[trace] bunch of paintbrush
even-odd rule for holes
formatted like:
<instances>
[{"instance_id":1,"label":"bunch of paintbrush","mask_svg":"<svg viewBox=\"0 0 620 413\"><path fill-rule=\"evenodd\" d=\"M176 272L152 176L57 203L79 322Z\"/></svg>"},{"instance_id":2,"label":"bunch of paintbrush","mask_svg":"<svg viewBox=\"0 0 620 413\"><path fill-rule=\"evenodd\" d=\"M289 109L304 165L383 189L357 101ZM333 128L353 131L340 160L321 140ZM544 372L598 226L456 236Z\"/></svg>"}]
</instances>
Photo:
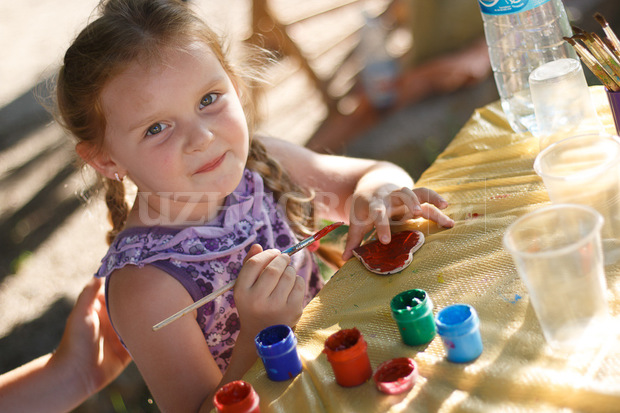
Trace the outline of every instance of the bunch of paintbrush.
<instances>
[{"instance_id":1,"label":"bunch of paintbrush","mask_svg":"<svg viewBox=\"0 0 620 413\"><path fill-rule=\"evenodd\" d=\"M595 33L589 33L577 27L573 26L573 35L571 38L565 37L563 38L572 45L581 58L584 63L596 76L608 90L615 92L620 91L620 42L607 21L599 12L593 16L602 27L604 32L603 38Z\"/></svg>"}]
</instances>

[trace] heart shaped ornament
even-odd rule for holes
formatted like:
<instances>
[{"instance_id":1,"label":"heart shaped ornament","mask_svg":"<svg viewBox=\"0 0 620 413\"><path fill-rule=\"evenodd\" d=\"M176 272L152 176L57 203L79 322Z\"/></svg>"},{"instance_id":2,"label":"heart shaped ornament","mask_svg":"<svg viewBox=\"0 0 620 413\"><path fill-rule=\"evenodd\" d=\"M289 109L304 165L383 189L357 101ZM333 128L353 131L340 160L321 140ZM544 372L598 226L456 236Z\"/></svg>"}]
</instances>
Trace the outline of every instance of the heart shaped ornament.
<instances>
[{"instance_id":1,"label":"heart shaped ornament","mask_svg":"<svg viewBox=\"0 0 620 413\"><path fill-rule=\"evenodd\" d=\"M368 270L376 274L383 275L393 274L401 271L409 265L413 259L413 255L423 244L425 240L424 235L421 231L413 230L409 230L392 234L390 243L384 245L378 239L353 249L353 253Z\"/></svg>"}]
</instances>

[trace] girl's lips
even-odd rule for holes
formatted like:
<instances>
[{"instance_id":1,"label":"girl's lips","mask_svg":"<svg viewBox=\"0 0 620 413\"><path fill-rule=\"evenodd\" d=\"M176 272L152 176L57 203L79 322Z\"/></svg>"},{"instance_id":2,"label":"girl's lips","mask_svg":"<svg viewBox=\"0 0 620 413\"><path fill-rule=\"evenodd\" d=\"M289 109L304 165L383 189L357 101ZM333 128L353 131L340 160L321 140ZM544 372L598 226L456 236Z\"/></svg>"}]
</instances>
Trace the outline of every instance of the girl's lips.
<instances>
[{"instance_id":1,"label":"girl's lips","mask_svg":"<svg viewBox=\"0 0 620 413\"><path fill-rule=\"evenodd\" d=\"M199 168L195 173L195 174L206 173L204 172L209 172L217 168L223 161L226 155L226 153L225 153L213 161L206 164Z\"/></svg>"}]
</instances>

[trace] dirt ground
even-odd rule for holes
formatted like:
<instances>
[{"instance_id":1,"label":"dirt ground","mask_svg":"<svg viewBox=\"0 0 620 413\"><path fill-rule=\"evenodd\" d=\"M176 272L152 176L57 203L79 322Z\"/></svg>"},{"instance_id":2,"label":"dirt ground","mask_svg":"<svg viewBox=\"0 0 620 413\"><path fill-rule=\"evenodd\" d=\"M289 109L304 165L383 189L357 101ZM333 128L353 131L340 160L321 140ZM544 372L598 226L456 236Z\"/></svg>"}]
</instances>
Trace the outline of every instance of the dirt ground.
<instances>
[{"instance_id":1,"label":"dirt ground","mask_svg":"<svg viewBox=\"0 0 620 413\"><path fill-rule=\"evenodd\" d=\"M60 338L66 318L78 293L95 271L107 248L104 239L108 227L105 208L91 196L92 175L75 167L71 143L34 98L33 91L41 87L53 72L70 40L88 19L97 0L23 0L18 2L0 1L0 46L4 53L0 66L0 207L0 374L54 349ZM475 109L497 99L495 85L490 77L481 82L448 94L430 97L383 116L379 122L357 136L341 150L348 155L392 160L417 176L449 142ZM264 132L302 144L309 140L326 118L326 108L307 77L298 75L298 66L284 60L274 75L274 87L265 104L268 121L263 126ZM122 412L157 411L135 368L131 366L114 383L76 410L80 412ZM196 0L195 4L210 22L217 22L217 29L229 33L237 40L247 35L250 11L250 0L213 1ZM591 16L594 10L600 11L612 22L620 22L620 4L615 0L565 0L579 26L589 30L599 30ZM279 12L294 14L302 3L296 0L273 0ZM316 7L330 0L317 0L311 4Z\"/></svg>"}]
</instances>

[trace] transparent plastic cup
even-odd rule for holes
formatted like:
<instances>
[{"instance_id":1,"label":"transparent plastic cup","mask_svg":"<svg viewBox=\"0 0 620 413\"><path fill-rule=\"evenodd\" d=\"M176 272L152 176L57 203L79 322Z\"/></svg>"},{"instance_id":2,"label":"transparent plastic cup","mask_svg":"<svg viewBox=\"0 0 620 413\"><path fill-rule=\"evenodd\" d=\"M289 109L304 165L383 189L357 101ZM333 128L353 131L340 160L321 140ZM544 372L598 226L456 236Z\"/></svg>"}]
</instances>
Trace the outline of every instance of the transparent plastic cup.
<instances>
[{"instance_id":1,"label":"transparent plastic cup","mask_svg":"<svg viewBox=\"0 0 620 413\"><path fill-rule=\"evenodd\" d=\"M542 178L550 199L554 203L572 203L590 206L598 211L602 215L604 222L602 233L604 251L606 264L617 263L620 258L620 138L608 135L588 134L567 138L548 147L537 156L534 165L535 172Z\"/></svg>"},{"instance_id":2,"label":"transparent plastic cup","mask_svg":"<svg viewBox=\"0 0 620 413\"><path fill-rule=\"evenodd\" d=\"M581 64L577 59L565 58L546 63L533 70L529 77L530 91L536 119L536 125L532 131L538 137L541 150L553 143L575 134L601 131L601 125L591 100L590 94L584 73Z\"/></svg>"},{"instance_id":3,"label":"transparent plastic cup","mask_svg":"<svg viewBox=\"0 0 620 413\"><path fill-rule=\"evenodd\" d=\"M571 204L558 204L536 210L521 217L508 228L503 240L505 248L511 253L519 275L526 287L533 307L547 343L554 349L569 350L581 346L600 342L609 321L609 314L606 296L606 285L600 235L603 219L597 211L587 206Z\"/></svg>"}]
</instances>

